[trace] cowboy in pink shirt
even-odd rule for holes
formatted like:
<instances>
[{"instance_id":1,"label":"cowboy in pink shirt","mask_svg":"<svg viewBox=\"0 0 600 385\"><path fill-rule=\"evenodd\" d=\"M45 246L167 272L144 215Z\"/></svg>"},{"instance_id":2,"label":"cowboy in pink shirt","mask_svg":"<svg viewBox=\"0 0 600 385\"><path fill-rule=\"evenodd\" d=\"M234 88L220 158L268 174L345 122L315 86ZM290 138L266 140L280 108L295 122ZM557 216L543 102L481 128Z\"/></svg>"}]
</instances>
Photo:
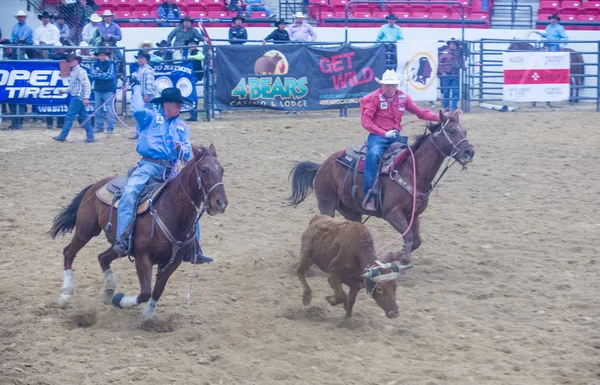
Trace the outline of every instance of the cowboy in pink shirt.
<instances>
[{"instance_id":1,"label":"cowboy in pink shirt","mask_svg":"<svg viewBox=\"0 0 600 385\"><path fill-rule=\"evenodd\" d=\"M382 87L361 99L361 124L370 133L367 140L367 152L364 171L364 201L366 210L375 211L376 207L375 197L370 194L383 153L394 141L407 145L408 138L399 134L402 129L401 120L405 111L409 111L420 119L439 122L440 116L428 110L421 110L415 103L410 96L397 89L400 82L394 70L388 70L382 75L382 80L375 79Z\"/></svg>"},{"instance_id":2,"label":"cowboy in pink shirt","mask_svg":"<svg viewBox=\"0 0 600 385\"><path fill-rule=\"evenodd\" d=\"M313 28L308 23L304 21L305 16L300 12L295 13L295 23L291 24L288 28L288 33L291 41L295 41L306 42L316 41L317 36Z\"/></svg>"}]
</instances>

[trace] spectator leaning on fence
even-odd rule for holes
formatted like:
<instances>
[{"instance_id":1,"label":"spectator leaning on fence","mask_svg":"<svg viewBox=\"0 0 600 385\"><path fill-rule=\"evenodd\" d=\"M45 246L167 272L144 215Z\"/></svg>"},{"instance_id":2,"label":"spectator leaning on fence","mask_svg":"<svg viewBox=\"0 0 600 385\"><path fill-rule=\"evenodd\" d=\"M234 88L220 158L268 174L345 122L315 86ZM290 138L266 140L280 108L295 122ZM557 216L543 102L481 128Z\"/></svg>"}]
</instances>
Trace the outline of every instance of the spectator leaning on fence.
<instances>
[{"instance_id":1,"label":"spectator leaning on fence","mask_svg":"<svg viewBox=\"0 0 600 385\"><path fill-rule=\"evenodd\" d=\"M242 8L239 4L239 0L225 0L225 3L227 7L227 10L231 12L237 12L237 16L242 16L243 10L242 12Z\"/></svg>"},{"instance_id":2,"label":"spectator leaning on fence","mask_svg":"<svg viewBox=\"0 0 600 385\"><path fill-rule=\"evenodd\" d=\"M49 22L54 17L45 11L40 15L38 15L38 19L42 20L42 25L36 28L36 30L33 39L35 45L50 46L61 46L60 39L59 29ZM48 58L49 55L48 50L40 50L39 52L43 58Z\"/></svg>"},{"instance_id":3,"label":"spectator leaning on fence","mask_svg":"<svg viewBox=\"0 0 600 385\"><path fill-rule=\"evenodd\" d=\"M461 42L453 38L447 41L447 47L439 52L439 70L443 99L443 108L450 108L450 98L451 100L451 109L456 111L458 103L460 91L460 72L464 67L463 55L460 46Z\"/></svg>"},{"instance_id":4,"label":"spectator leaning on fence","mask_svg":"<svg viewBox=\"0 0 600 385\"><path fill-rule=\"evenodd\" d=\"M192 27L193 20L188 16L184 16L181 20L182 25L179 26L170 32L167 38L167 43L171 44L175 47L181 47L185 46L187 41L194 39L200 41L204 41L203 35L196 29ZM174 58L177 59L181 59L183 56L182 49L180 48L177 52Z\"/></svg>"},{"instance_id":5,"label":"spectator leaning on fence","mask_svg":"<svg viewBox=\"0 0 600 385\"><path fill-rule=\"evenodd\" d=\"M536 31L534 32L548 40L553 41L565 41L562 46L566 46L566 42L568 39L565 28L559 24L560 18L556 14L552 14L554 15L549 16L550 24L546 28L544 33ZM548 48L549 51L556 52L560 51L561 43L544 43L544 46Z\"/></svg>"},{"instance_id":6,"label":"spectator leaning on fence","mask_svg":"<svg viewBox=\"0 0 600 385\"><path fill-rule=\"evenodd\" d=\"M386 16L387 24L382 25L376 40L386 42L395 42L403 40L403 35L400 27L396 23L397 17L393 14L389 14L391 15Z\"/></svg>"},{"instance_id":7,"label":"spectator leaning on fence","mask_svg":"<svg viewBox=\"0 0 600 385\"><path fill-rule=\"evenodd\" d=\"M89 18L90 22L85 25L82 31L82 40L86 42L91 46L100 46L102 42L102 35L98 27L98 25L102 20L98 14L94 13Z\"/></svg>"},{"instance_id":8,"label":"spectator leaning on fence","mask_svg":"<svg viewBox=\"0 0 600 385\"><path fill-rule=\"evenodd\" d=\"M139 83L140 87L139 87L144 103L145 103L144 108L153 109L153 105L149 102L155 97L155 77L153 68L147 63L150 59L150 55L140 50L136 57L138 66L136 71L131 73L132 80L132 84L136 84ZM139 125L136 129L136 134L129 139L137 139L139 136Z\"/></svg>"},{"instance_id":9,"label":"spectator leaning on fence","mask_svg":"<svg viewBox=\"0 0 600 385\"><path fill-rule=\"evenodd\" d=\"M171 50L166 48L171 46L170 45L166 40L161 40L160 42L156 43L156 48L160 48L154 52L154 56L155 55L159 57L164 61L172 61L173 59L173 54Z\"/></svg>"},{"instance_id":10,"label":"spectator leaning on fence","mask_svg":"<svg viewBox=\"0 0 600 385\"><path fill-rule=\"evenodd\" d=\"M100 49L95 54L97 59L92 68L89 78L94 81L93 89L94 93L95 127L94 132L98 133L104 131L104 119L106 115L106 124L108 134L113 134L115 123L115 117L112 99L116 91L116 79L115 66L108 60L107 51Z\"/></svg>"},{"instance_id":11,"label":"spectator leaning on fence","mask_svg":"<svg viewBox=\"0 0 600 385\"><path fill-rule=\"evenodd\" d=\"M298 11L295 15L295 22L289 26L287 30L291 41L307 42L316 41L317 36L314 30L305 20L305 15Z\"/></svg>"},{"instance_id":12,"label":"spectator leaning on fence","mask_svg":"<svg viewBox=\"0 0 600 385\"><path fill-rule=\"evenodd\" d=\"M116 46L117 42L122 40L122 34L120 28L117 24L112 21L114 14L109 10L105 10L102 15L103 22L99 24L98 27L102 36L102 45L107 46ZM122 59L122 53L118 50L114 50L114 54L120 59Z\"/></svg>"},{"instance_id":13,"label":"spectator leaning on fence","mask_svg":"<svg viewBox=\"0 0 600 385\"><path fill-rule=\"evenodd\" d=\"M240 45L245 43L248 38L247 29L241 24L244 22L244 18L240 16L235 16L232 20L234 24L230 27L228 35L230 44L236 44Z\"/></svg>"},{"instance_id":14,"label":"spectator leaning on fence","mask_svg":"<svg viewBox=\"0 0 600 385\"><path fill-rule=\"evenodd\" d=\"M53 137L54 140L61 142L65 141L74 122L76 115L80 124L86 122L84 126L86 133L86 143L90 143L94 142L94 135L92 126L85 107L89 105L89 99L91 92L91 85L88 76L87 71L80 66L82 58L76 55L72 54L67 58L71 69L68 89L64 89L59 90L60 96L66 92L70 93L71 99L64 125L61 132L58 136Z\"/></svg>"},{"instance_id":15,"label":"spectator leaning on fence","mask_svg":"<svg viewBox=\"0 0 600 385\"><path fill-rule=\"evenodd\" d=\"M11 42L18 45L33 45L33 31L31 27L26 23L27 15L23 10L19 10L15 16L17 20L17 24L13 27L11 35Z\"/></svg>"},{"instance_id":16,"label":"spectator leaning on fence","mask_svg":"<svg viewBox=\"0 0 600 385\"><path fill-rule=\"evenodd\" d=\"M268 7L264 4L264 0L244 0L243 2L246 6L246 13L248 17L252 17L252 13L255 12L261 12L261 11L266 13L267 17L274 17L277 15L273 15Z\"/></svg>"},{"instance_id":17,"label":"spectator leaning on fence","mask_svg":"<svg viewBox=\"0 0 600 385\"><path fill-rule=\"evenodd\" d=\"M262 42L264 45L268 41L273 41L274 44L279 44L286 43L290 41L289 32L285 29L286 23L284 19L281 19L275 23L276 29L269 34Z\"/></svg>"}]
</instances>

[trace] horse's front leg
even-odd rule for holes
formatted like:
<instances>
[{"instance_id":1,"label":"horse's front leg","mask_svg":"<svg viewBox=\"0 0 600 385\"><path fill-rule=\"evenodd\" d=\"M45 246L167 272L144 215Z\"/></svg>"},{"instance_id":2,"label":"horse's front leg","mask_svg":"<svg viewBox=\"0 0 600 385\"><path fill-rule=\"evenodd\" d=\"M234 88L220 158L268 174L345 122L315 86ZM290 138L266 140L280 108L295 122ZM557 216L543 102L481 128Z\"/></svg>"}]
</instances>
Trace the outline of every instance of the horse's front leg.
<instances>
[{"instance_id":1,"label":"horse's front leg","mask_svg":"<svg viewBox=\"0 0 600 385\"><path fill-rule=\"evenodd\" d=\"M413 242L411 251L414 251L421 246L422 240L420 236L420 219L419 217L415 215L412 226L411 225L411 230L413 234Z\"/></svg>"},{"instance_id":2,"label":"horse's front leg","mask_svg":"<svg viewBox=\"0 0 600 385\"><path fill-rule=\"evenodd\" d=\"M118 293L113 296L112 301L113 305L119 308L131 308L137 306L142 303L147 302L150 298L151 294L152 264L149 254L138 256L135 257L135 263L138 276L140 283L140 294L137 296L126 296L122 293Z\"/></svg>"},{"instance_id":3,"label":"horse's front leg","mask_svg":"<svg viewBox=\"0 0 600 385\"><path fill-rule=\"evenodd\" d=\"M411 263L411 254L413 246L413 231L409 229L407 232L408 224L405 215L403 211L399 206L385 216L385 220L389 222L396 230L402 234L406 231L406 233L404 236L404 245L403 252L401 251L393 254L393 258L400 261L401 263L406 265Z\"/></svg>"},{"instance_id":4,"label":"horse's front leg","mask_svg":"<svg viewBox=\"0 0 600 385\"><path fill-rule=\"evenodd\" d=\"M164 291L166 284L168 280L175 270L179 267L182 262L182 258L177 258L173 263L169 265L163 270L158 272L156 278L156 282L151 297L148 301L144 310L142 317L143 320L149 320L153 318L158 301Z\"/></svg>"}]
</instances>

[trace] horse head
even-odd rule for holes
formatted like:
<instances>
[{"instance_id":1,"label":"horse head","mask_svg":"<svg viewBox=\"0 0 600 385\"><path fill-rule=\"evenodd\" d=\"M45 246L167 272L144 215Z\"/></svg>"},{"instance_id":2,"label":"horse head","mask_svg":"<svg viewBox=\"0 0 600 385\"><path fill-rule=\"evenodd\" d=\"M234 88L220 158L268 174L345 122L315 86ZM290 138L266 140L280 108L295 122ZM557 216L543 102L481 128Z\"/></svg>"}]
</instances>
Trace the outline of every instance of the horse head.
<instances>
[{"instance_id":1,"label":"horse head","mask_svg":"<svg viewBox=\"0 0 600 385\"><path fill-rule=\"evenodd\" d=\"M200 148L192 147L192 151L194 155L192 162L195 173L191 175L190 182L191 191L197 190L198 194L202 194L199 198L194 200L196 202L200 200L203 202L209 215L215 215L224 212L228 202L225 191L223 181L224 170L217 159L216 148L212 143L208 149L202 147ZM193 180L194 175L197 179Z\"/></svg>"},{"instance_id":2,"label":"horse head","mask_svg":"<svg viewBox=\"0 0 600 385\"><path fill-rule=\"evenodd\" d=\"M442 156L449 158L453 158L457 161L464 167L473 160L475 152L473 147L467 139L467 133L462 127L459 122L459 114L456 110L452 113L446 114L440 109L440 123L428 127L431 132L431 139L435 146Z\"/></svg>"}]
</instances>

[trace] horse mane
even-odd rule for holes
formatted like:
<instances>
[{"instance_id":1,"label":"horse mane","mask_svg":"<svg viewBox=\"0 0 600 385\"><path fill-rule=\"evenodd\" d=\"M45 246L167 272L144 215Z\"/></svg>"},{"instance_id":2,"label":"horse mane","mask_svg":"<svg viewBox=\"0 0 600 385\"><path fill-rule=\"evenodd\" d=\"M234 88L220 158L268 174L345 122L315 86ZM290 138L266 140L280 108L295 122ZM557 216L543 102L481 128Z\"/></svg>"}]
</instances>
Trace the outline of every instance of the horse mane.
<instances>
[{"instance_id":1,"label":"horse mane","mask_svg":"<svg viewBox=\"0 0 600 385\"><path fill-rule=\"evenodd\" d=\"M422 145L431 133L435 132L440 126L441 128L441 122L437 122L439 123L427 123L425 132L421 135L416 136L415 141L411 148L413 152L417 151Z\"/></svg>"}]
</instances>

